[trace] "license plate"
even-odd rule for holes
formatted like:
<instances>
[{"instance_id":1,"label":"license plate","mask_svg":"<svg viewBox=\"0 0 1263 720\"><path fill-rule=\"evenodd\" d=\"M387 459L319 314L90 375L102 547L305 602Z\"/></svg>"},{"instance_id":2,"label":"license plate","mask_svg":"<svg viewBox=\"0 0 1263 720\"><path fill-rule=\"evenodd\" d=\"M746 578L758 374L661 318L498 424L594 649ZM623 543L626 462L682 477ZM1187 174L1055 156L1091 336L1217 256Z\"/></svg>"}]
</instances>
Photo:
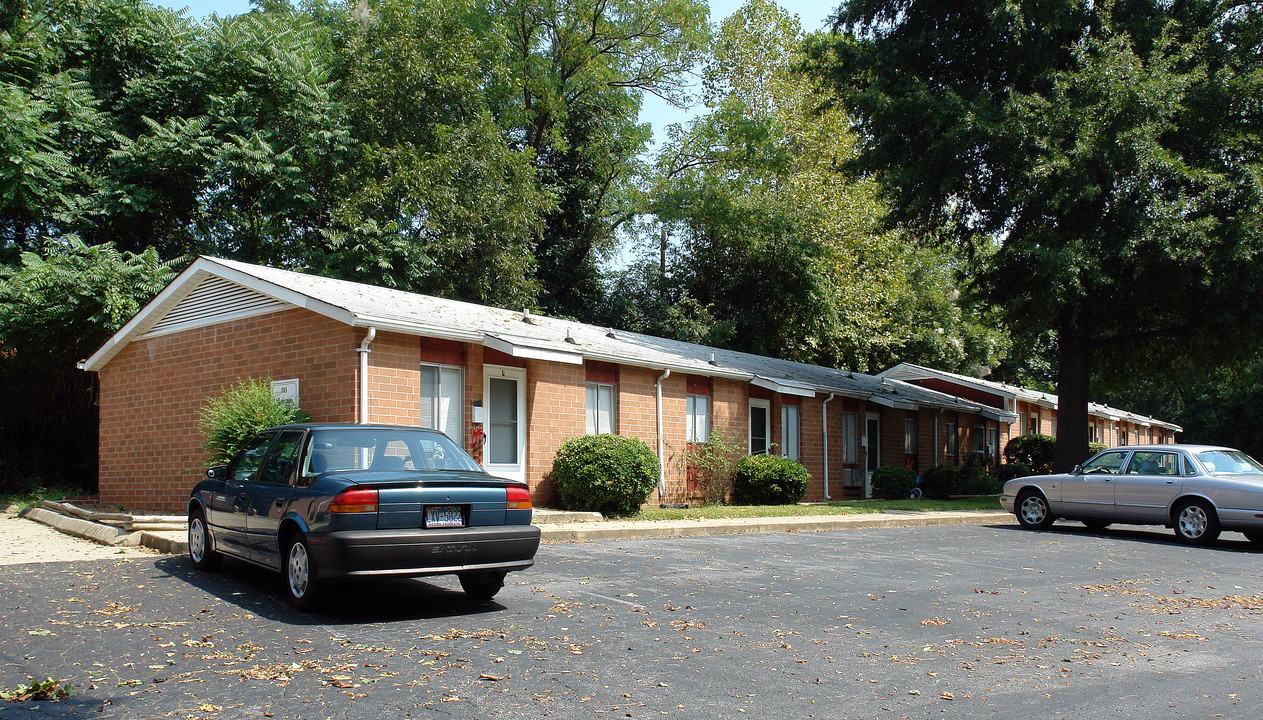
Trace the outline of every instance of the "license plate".
<instances>
[{"instance_id":1,"label":"license plate","mask_svg":"<svg viewBox=\"0 0 1263 720\"><path fill-rule=\"evenodd\" d=\"M464 516L459 506L426 506L425 514L426 527L465 527Z\"/></svg>"}]
</instances>

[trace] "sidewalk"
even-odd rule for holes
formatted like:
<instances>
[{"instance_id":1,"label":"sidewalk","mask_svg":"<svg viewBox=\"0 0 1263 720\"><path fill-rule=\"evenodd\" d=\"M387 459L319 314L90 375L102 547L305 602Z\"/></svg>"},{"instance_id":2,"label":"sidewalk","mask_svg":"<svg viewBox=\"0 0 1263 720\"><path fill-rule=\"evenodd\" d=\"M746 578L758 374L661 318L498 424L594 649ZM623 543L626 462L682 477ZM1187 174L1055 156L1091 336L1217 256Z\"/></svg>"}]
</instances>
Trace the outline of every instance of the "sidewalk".
<instances>
[{"instance_id":1,"label":"sidewalk","mask_svg":"<svg viewBox=\"0 0 1263 720\"><path fill-rule=\"evenodd\" d=\"M604 520L596 513L574 513L536 508L533 522L541 528L541 538L544 543L716 536L763 533L836 531L852 529L957 525L1007 524L1015 522L1014 515L999 510L938 512L889 511L878 514L846 515L806 515L802 516L699 520L645 521ZM187 530L149 530L130 532L39 508L29 508L21 512L22 517L42 523L69 535L116 547L141 546L169 554L187 553Z\"/></svg>"}]
</instances>

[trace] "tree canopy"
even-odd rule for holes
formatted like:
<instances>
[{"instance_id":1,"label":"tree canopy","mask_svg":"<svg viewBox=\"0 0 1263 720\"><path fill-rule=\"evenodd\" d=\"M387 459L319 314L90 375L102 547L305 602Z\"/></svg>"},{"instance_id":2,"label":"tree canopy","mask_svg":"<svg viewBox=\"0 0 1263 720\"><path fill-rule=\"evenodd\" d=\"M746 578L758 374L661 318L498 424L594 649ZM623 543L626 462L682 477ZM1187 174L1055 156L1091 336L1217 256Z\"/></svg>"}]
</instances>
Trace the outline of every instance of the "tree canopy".
<instances>
[{"instance_id":1,"label":"tree canopy","mask_svg":"<svg viewBox=\"0 0 1263 720\"><path fill-rule=\"evenodd\" d=\"M910 4L893 0L857 0L839 7L833 36L817 38L809 47L812 68L857 122L860 152L846 166L854 175L879 179L892 225L936 236L973 254L972 297L1000 311L1018 343L1050 334L1055 338L1060 400L1057 466L1067 468L1086 451L1089 383L1095 369L1104 378L1127 371L1159 372L1176 357L1205 363L1247 347L1261 332L1261 250L1260 113L1263 12L1256 4L1205 0L1179 3L1121 2Z\"/></svg>"}]
</instances>

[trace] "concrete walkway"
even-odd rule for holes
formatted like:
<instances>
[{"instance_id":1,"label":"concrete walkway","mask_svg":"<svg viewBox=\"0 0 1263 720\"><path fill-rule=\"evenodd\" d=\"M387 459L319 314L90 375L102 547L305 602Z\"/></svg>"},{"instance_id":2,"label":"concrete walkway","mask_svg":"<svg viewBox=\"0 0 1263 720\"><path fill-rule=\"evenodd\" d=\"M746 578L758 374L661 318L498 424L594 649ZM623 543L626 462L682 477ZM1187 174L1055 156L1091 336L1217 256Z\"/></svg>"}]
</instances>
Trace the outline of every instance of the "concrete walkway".
<instances>
[{"instance_id":1,"label":"concrete walkway","mask_svg":"<svg viewBox=\"0 0 1263 720\"><path fill-rule=\"evenodd\" d=\"M919 512L895 511L873 514L843 515L821 515L728 519L654 521L606 521L594 513L570 513L537 508L534 521L541 529L544 543L584 541L716 536L761 533L835 531L850 529L958 525L1005 524L1016 522L1014 516L999 510L991 511ZM179 530L129 532L39 508L29 508L21 512L21 517L44 525L70 536L117 548L145 548L167 554L183 554L187 552L187 531ZM18 518L8 513L6 520ZM4 527L17 527L6 521Z\"/></svg>"}]
</instances>

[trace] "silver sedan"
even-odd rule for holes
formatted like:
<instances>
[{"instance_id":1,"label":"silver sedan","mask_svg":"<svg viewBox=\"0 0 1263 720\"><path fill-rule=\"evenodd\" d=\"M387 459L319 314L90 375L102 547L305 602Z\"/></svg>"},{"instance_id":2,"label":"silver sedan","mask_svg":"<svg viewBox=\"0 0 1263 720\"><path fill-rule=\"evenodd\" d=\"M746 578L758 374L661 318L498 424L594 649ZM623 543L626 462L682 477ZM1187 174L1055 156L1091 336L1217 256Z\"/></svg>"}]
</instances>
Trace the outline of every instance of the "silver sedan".
<instances>
[{"instance_id":1,"label":"silver sedan","mask_svg":"<svg viewBox=\"0 0 1263 720\"><path fill-rule=\"evenodd\" d=\"M1215 540L1223 529L1243 532L1250 541L1263 544L1263 465L1244 453L1227 447L1165 444L1115 447L1099 453L1069 473L1018 478L1005 482L1001 502L1006 511L1015 513L1021 526L1033 529L1046 529L1058 518L1077 520L1094 529L1102 529L1112 523L1158 524L1173 528L1180 540L1197 545Z\"/></svg>"}]
</instances>

